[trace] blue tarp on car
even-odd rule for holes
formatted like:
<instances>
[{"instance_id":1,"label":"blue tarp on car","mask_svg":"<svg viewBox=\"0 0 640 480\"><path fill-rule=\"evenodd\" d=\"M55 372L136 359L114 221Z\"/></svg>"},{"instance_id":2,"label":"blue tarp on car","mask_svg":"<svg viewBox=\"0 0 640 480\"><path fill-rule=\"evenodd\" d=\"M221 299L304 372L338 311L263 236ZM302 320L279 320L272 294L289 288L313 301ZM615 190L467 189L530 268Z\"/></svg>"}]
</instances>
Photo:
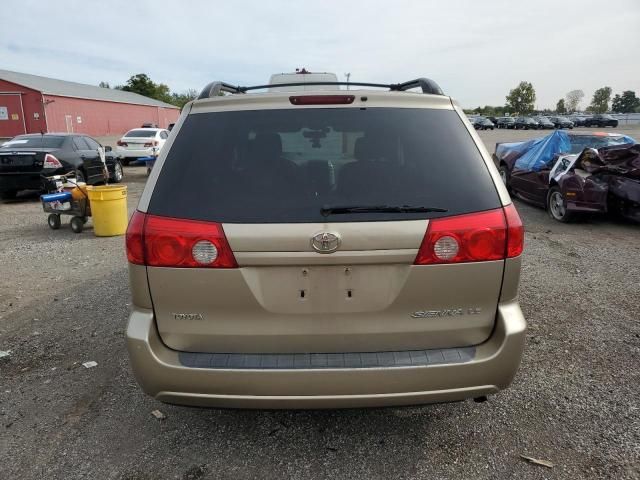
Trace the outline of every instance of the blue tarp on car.
<instances>
[{"instance_id":1,"label":"blue tarp on car","mask_svg":"<svg viewBox=\"0 0 640 480\"><path fill-rule=\"evenodd\" d=\"M524 142L505 144L500 145L507 150L517 152L521 154L515 163L515 168L527 171L538 171L551 163L555 154L571 151L571 143L568 135L565 131L557 130L549 135Z\"/></svg>"},{"instance_id":2,"label":"blue tarp on car","mask_svg":"<svg viewBox=\"0 0 640 480\"><path fill-rule=\"evenodd\" d=\"M556 155L563 153L580 153L587 145L583 145L582 140L590 137L572 136L565 131L557 130L549 135L523 142L508 143L498 144L496 154L500 157L512 152L518 155L514 168L525 171L538 171L546 167L550 167ZM596 135L599 141L597 147L610 145L629 144L637 143L633 138L622 135Z\"/></svg>"}]
</instances>

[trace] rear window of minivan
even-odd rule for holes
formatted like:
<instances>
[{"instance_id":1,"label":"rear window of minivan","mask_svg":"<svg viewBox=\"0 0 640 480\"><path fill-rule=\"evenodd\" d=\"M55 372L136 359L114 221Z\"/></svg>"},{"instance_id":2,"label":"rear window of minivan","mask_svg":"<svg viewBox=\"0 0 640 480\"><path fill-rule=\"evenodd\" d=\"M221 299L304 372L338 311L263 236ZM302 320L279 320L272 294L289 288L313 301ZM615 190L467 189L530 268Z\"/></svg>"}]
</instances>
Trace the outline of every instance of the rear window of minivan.
<instances>
[{"instance_id":1,"label":"rear window of minivan","mask_svg":"<svg viewBox=\"0 0 640 480\"><path fill-rule=\"evenodd\" d=\"M499 208L500 201L491 177L477 147L456 112L452 110L397 108L302 108L297 109L242 111L191 114L185 119L162 166L148 208L149 213L164 216L230 223L293 223L405 220L454 215ZM415 206L446 209L446 212L333 214L326 218L321 213L322 208L340 206Z\"/></svg>"}]
</instances>

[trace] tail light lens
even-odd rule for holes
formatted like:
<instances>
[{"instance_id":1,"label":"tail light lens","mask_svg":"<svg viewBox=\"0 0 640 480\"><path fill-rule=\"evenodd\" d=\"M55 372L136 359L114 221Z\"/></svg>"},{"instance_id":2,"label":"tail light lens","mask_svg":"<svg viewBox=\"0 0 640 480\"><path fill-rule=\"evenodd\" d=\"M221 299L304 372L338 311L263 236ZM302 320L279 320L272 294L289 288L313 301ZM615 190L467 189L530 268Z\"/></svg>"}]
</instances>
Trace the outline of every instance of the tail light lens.
<instances>
[{"instance_id":1,"label":"tail light lens","mask_svg":"<svg viewBox=\"0 0 640 480\"><path fill-rule=\"evenodd\" d=\"M63 166L62 164L54 155L50 154L46 154L44 160L43 164L43 168L55 168L55 169L64 167Z\"/></svg>"},{"instance_id":2,"label":"tail light lens","mask_svg":"<svg viewBox=\"0 0 640 480\"><path fill-rule=\"evenodd\" d=\"M120 140L117 141L117 146L121 146L125 147L129 145L127 143Z\"/></svg>"},{"instance_id":3,"label":"tail light lens","mask_svg":"<svg viewBox=\"0 0 640 480\"><path fill-rule=\"evenodd\" d=\"M342 104L352 104L356 96L352 95L308 95L306 96L290 96L289 99L291 104L296 105L319 105Z\"/></svg>"},{"instance_id":4,"label":"tail light lens","mask_svg":"<svg viewBox=\"0 0 640 480\"><path fill-rule=\"evenodd\" d=\"M126 237L127 256L129 261L134 264L161 267L194 268L236 268L237 264L221 225L217 223L178 219L144 214L136 211L129 224Z\"/></svg>"},{"instance_id":5,"label":"tail light lens","mask_svg":"<svg viewBox=\"0 0 640 480\"><path fill-rule=\"evenodd\" d=\"M418 265L474 262L496 260L517 256L522 253L524 236L522 223L513 204L508 207L482 212L430 220L426 233L414 263Z\"/></svg>"}]
</instances>

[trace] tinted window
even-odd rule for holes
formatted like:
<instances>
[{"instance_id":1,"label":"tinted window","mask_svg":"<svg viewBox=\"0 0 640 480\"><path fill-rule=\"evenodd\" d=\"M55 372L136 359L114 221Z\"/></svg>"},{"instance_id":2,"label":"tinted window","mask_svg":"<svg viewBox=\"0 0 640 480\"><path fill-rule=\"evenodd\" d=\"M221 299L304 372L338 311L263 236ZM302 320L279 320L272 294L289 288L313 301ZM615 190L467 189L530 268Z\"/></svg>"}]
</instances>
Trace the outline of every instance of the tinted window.
<instances>
[{"instance_id":1,"label":"tinted window","mask_svg":"<svg viewBox=\"0 0 640 480\"><path fill-rule=\"evenodd\" d=\"M273 110L194 114L187 118L172 146L155 187L148 212L159 215L235 223L272 223L321 222L326 220L320 213L322 206L365 205L406 205L446 208L448 213L377 213L333 215L327 220L337 222L428 218L498 208L500 204L495 187L477 148L456 112L448 110L368 108Z\"/></svg>"},{"instance_id":2,"label":"tinted window","mask_svg":"<svg viewBox=\"0 0 640 480\"><path fill-rule=\"evenodd\" d=\"M125 137L140 138L148 138L155 137L157 131L153 130L131 130L124 135Z\"/></svg>"},{"instance_id":3,"label":"tinted window","mask_svg":"<svg viewBox=\"0 0 640 480\"><path fill-rule=\"evenodd\" d=\"M89 137L83 137L86 142L91 150L98 150L100 147L100 145L93 139Z\"/></svg>"},{"instance_id":4,"label":"tinted window","mask_svg":"<svg viewBox=\"0 0 640 480\"><path fill-rule=\"evenodd\" d=\"M73 137L73 142L77 150L89 150L90 148L82 137Z\"/></svg>"},{"instance_id":5,"label":"tinted window","mask_svg":"<svg viewBox=\"0 0 640 480\"><path fill-rule=\"evenodd\" d=\"M62 136L40 135L35 136L18 136L0 145L1 147L24 148L61 148L66 137Z\"/></svg>"}]
</instances>

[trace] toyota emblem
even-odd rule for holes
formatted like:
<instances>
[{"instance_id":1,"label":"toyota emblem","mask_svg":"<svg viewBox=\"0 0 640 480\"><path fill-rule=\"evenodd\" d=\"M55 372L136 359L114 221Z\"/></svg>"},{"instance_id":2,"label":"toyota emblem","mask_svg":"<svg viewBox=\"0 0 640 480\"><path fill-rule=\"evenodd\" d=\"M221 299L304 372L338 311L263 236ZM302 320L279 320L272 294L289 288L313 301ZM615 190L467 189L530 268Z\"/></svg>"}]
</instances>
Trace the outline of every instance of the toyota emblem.
<instances>
[{"instance_id":1,"label":"toyota emblem","mask_svg":"<svg viewBox=\"0 0 640 480\"><path fill-rule=\"evenodd\" d=\"M313 236L311 240L311 244L313 248L316 252L325 254L334 252L340 247L341 241L340 237L332 233L323 232L317 234Z\"/></svg>"}]
</instances>

